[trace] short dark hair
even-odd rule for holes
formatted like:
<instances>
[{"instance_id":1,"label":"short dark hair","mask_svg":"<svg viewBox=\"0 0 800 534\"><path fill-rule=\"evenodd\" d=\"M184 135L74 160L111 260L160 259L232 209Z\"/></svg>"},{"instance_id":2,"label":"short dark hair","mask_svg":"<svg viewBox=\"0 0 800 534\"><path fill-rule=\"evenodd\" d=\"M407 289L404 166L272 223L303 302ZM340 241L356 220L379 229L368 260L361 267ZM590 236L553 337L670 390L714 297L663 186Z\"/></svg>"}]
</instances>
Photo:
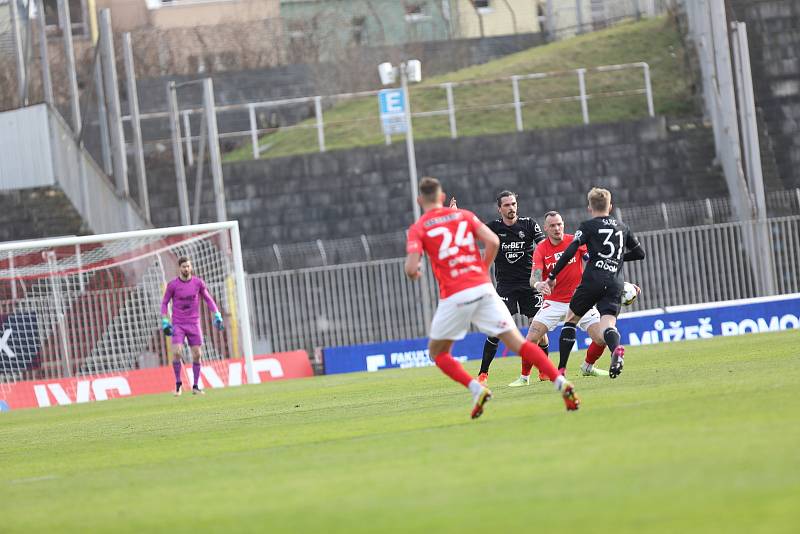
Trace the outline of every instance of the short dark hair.
<instances>
[{"instance_id":1,"label":"short dark hair","mask_svg":"<svg viewBox=\"0 0 800 534\"><path fill-rule=\"evenodd\" d=\"M502 203L502 201L501 203L502 198L509 196L513 196L516 202L518 199L518 197L516 193L509 190L503 190L496 196L497 206L500 207Z\"/></svg>"},{"instance_id":2,"label":"short dark hair","mask_svg":"<svg viewBox=\"0 0 800 534\"><path fill-rule=\"evenodd\" d=\"M191 261L190 258L189 258L185 256L181 256L180 258L179 256L178 263L179 267L183 265L183 264Z\"/></svg>"},{"instance_id":3,"label":"short dark hair","mask_svg":"<svg viewBox=\"0 0 800 534\"><path fill-rule=\"evenodd\" d=\"M421 179L419 183L419 191L420 195L430 202L436 202L439 192L441 192L441 184L438 179L426 176Z\"/></svg>"},{"instance_id":4,"label":"short dark hair","mask_svg":"<svg viewBox=\"0 0 800 534\"><path fill-rule=\"evenodd\" d=\"M554 216L558 216L562 215L557 211L553 210L550 210L544 214L544 219L546 220L547 217Z\"/></svg>"}]
</instances>

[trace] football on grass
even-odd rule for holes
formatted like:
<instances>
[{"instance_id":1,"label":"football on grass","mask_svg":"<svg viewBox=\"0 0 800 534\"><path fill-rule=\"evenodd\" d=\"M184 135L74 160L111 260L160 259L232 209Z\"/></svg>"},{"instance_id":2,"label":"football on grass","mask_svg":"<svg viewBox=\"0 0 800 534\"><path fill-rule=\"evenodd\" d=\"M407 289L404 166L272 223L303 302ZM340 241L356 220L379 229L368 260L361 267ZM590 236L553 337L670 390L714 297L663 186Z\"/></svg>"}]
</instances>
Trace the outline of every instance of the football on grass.
<instances>
[{"instance_id":1,"label":"football on grass","mask_svg":"<svg viewBox=\"0 0 800 534\"><path fill-rule=\"evenodd\" d=\"M625 282L622 294L622 298L621 301L623 305L628 306L636 301L641 291L640 287L635 284L629 282Z\"/></svg>"}]
</instances>

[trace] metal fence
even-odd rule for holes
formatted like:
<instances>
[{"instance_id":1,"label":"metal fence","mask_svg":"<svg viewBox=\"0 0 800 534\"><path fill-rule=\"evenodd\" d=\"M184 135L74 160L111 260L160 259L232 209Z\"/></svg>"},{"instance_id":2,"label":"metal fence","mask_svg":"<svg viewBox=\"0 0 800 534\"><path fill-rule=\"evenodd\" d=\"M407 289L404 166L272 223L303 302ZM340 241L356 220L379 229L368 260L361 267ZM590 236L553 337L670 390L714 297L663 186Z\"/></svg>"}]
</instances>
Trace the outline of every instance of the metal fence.
<instances>
[{"instance_id":1,"label":"metal fence","mask_svg":"<svg viewBox=\"0 0 800 534\"><path fill-rule=\"evenodd\" d=\"M500 131L524 131L541 120L544 108L556 106L575 123L590 124L591 102L624 97L640 97L642 116L655 116L649 64L642 62L633 63L558 71L523 74L494 79L471 80L410 87L412 114L417 132L427 137L459 137L459 127L473 130L482 123L487 132ZM318 151L322 152L341 143L339 136L353 137L352 128L359 128L360 144L391 144L392 138L382 133L377 100L378 90L223 105L215 107L219 118L219 139L237 144L249 143L249 156L258 160L265 151L286 150L285 144L290 141L294 152ZM180 138L190 164L199 139L198 133L204 109L194 108L180 110ZM156 145L170 142L165 127L168 111L139 114L145 145ZM295 137L276 146L262 136L279 132L292 132ZM504 123L489 127L487 117L493 113L504 113ZM344 103L351 106L350 112L329 110ZM135 123L135 117L123 116L123 121Z\"/></svg>"},{"instance_id":2,"label":"metal fence","mask_svg":"<svg viewBox=\"0 0 800 534\"><path fill-rule=\"evenodd\" d=\"M327 266L394 258L403 254L406 236L404 230L385 234L355 236L341 239L284 244L274 244L269 247L246 249L244 253L245 266L249 272L267 272ZM616 208L615 215L639 232L723 223L735 220L728 197L722 197L651 205ZM800 214L800 188L768 193L766 201L770 218ZM573 231L578 222L586 218L586 208L560 210L569 231ZM541 214L533 216L540 219Z\"/></svg>"},{"instance_id":3,"label":"metal fence","mask_svg":"<svg viewBox=\"0 0 800 534\"><path fill-rule=\"evenodd\" d=\"M423 291L427 291L431 302L436 302L436 288L429 269L424 270L423 283L414 283L407 280L403 272L404 258L392 259L329 267L257 274L248 277L251 316L254 338L261 347L279 351L303 348L311 351L318 347L338 346L426 336L423 315ZM637 234L648 256L644 261L625 264L625 278L640 285L644 292L628 311L767 295L762 282L768 276L774 277L776 294L800 292L800 215L756 221L739 222L648 232ZM744 244L758 229L766 229L773 256L774 273L760 273L753 258L754 252Z\"/></svg>"}]
</instances>

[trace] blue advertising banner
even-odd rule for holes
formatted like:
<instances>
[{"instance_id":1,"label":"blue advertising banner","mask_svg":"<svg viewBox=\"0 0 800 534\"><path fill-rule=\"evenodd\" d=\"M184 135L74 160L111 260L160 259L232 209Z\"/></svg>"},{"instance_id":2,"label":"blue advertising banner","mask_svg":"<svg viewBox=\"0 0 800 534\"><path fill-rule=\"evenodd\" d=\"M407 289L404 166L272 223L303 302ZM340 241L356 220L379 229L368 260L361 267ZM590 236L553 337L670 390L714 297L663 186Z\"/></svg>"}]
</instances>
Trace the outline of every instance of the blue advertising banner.
<instances>
[{"instance_id":1,"label":"blue advertising banner","mask_svg":"<svg viewBox=\"0 0 800 534\"><path fill-rule=\"evenodd\" d=\"M38 366L38 355L40 347L37 313L31 312L29 313L14 313L4 316L0 316L0 372L6 372L10 373L22 371Z\"/></svg>"},{"instance_id":2,"label":"blue advertising banner","mask_svg":"<svg viewBox=\"0 0 800 534\"><path fill-rule=\"evenodd\" d=\"M617 324L625 345L632 346L763 332L800 328L800 293L782 296L666 308L621 315ZM421 367L434 365L428 356L426 337L416 339L323 349L325 373L330 374L398 368ZM462 361L481 358L485 335L473 332L454 344L453 356ZM591 343L587 335L579 330L575 349L585 349ZM549 335L551 347L557 347L560 328L556 327ZM507 355L507 349L501 343L497 356Z\"/></svg>"}]
</instances>

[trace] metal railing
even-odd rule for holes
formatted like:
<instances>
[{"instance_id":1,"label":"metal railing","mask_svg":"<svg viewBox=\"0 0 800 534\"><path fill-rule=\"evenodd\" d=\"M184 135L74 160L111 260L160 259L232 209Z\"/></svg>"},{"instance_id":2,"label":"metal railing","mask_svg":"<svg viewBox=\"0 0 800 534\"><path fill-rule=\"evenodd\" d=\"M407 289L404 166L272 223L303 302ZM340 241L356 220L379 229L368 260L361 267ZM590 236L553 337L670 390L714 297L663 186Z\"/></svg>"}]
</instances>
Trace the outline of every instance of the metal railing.
<instances>
[{"instance_id":1,"label":"metal railing","mask_svg":"<svg viewBox=\"0 0 800 534\"><path fill-rule=\"evenodd\" d=\"M437 135L459 137L459 123L467 115L502 110L508 111L509 126L505 131L522 131L536 120L532 110L539 106L574 103L584 125L590 122L590 101L608 98L640 96L647 116L655 116L649 64L642 62L519 75L493 79L473 80L416 86L411 89L413 117L417 121L430 118L441 119L437 126ZM269 144L260 142L261 135L296 130L309 132L303 142L315 144L318 152L325 152L328 145L325 138L335 134L336 129L358 124L364 125L379 140L391 145L392 138L381 133L377 101L378 90L330 95L322 95L217 106L220 140L249 140L254 160L269 149ZM181 109L181 138L189 165L193 164L195 142L199 141L198 130L203 108ZM146 122L168 120L168 111L139 114L143 132L153 132L144 140L145 144L167 143L171 139L160 136L158 126ZM325 111L345 102L368 101L367 107L353 119L332 118L327 120ZM458 105L458 91L475 91L477 87L492 95L500 95L500 99L478 105ZM541 98L534 84L554 79L573 80L558 85L557 89L567 93ZM641 70L641 83L633 87L627 86L629 79L607 74ZM421 106L413 103L426 93L433 106ZM597 76L597 90L590 92L588 76ZM284 120L290 125L270 125ZM130 123L132 116L126 115L123 120Z\"/></svg>"},{"instance_id":2,"label":"metal railing","mask_svg":"<svg viewBox=\"0 0 800 534\"><path fill-rule=\"evenodd\" d=\"M247 249L243 252L246 269L251 272L268 272L317 267L324 267L342 264L394 258L403 254L406 236L404 230L384 234L356 236L333 240L320 240ZM631 226L637 233L641 232L730 222L734 220L729 197L698 199L698 200L619 208L614 209L616 216ZM769 217L776 217L800 214L800 188L790 190L769 192L766 197ZM560 210L569 232L574 230L579 221L586 219L586 208ZM541 214L532 215L541 222Z\"/></svg>"},{"instance_id":3,"label":"metal railing","mask_svg":"<svg viewBox=\"0 0 800 534\"><path fill-rule=\"evenodd\" d=\"M276 351L347 345L426 336L422 305L422 291L428 291L432 302L436 302L436 287L426 265L422 283L411 283L403 273L404 258L329 267L257 274L247 277L253 334L256 341ZM637 302L625 311L762 296L767 295L758 280L768 273L757 272L752 256L755 251L747 248L748 236L764 227L773 255L775 294L800 292L800 215L755 221L736 222L637 234L647 254L645 261L626 263L625 278L640 285L643 291Z\"/></svg>"}]
</instances>

